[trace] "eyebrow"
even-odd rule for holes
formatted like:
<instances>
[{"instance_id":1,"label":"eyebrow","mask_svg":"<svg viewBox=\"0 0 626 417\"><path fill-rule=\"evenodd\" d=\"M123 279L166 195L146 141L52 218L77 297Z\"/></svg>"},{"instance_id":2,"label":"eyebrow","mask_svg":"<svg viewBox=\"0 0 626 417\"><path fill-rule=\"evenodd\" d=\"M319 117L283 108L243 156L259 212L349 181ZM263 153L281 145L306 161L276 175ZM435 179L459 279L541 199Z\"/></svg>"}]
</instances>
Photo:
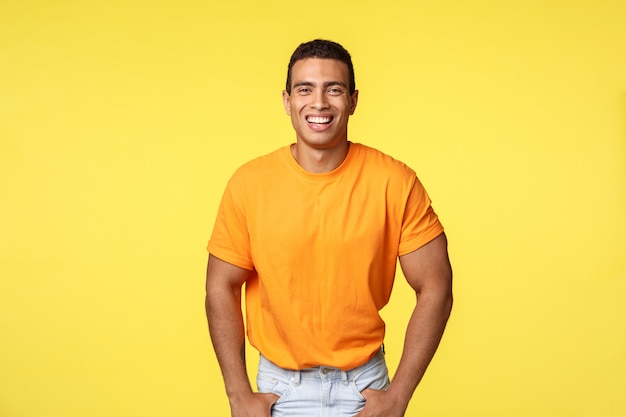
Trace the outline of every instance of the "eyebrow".
<instances>
[{"instance_id":1,"label":"eyebrow","mask_svg":"<svg viewBox=\"0 0 626 417\"><path fill-rule=\"evenodd\" d=\"M332 86L338 85L344 88L348 88L344 82L340 81L328 81L321 84L325 88ZM317 85L313 82L309 81L300 81L295 83L294 84L292 88L293 88L301 86L308 86L313 87Z\"/></svg>"}]
</instances>

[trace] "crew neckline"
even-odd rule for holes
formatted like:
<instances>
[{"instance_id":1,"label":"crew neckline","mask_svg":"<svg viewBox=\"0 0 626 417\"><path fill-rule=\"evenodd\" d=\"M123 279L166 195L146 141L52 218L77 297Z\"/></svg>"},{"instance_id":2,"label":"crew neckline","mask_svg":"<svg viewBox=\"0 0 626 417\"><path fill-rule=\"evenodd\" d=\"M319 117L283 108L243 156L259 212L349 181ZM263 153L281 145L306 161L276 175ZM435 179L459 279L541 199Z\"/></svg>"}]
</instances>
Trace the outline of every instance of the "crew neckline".
<instances>
[{"instance_id":1,"label":"crew neckline","mask_svg":"<svg viewBox=\"0 0 626 417\"><path fill-rule=\"evenodd\" d=\"M329 172L321 173L313 173L306 170L297 162L291 151L291 147L293 144L288 145L283 148L283 155L290 168L300 176L311 181L318 181L322 182L334 179L341 175L349 164L352 159L354 159L359 151L359 143L349 142L349 148L346 156L339 166Z\"/></svg>"}]
</instances>

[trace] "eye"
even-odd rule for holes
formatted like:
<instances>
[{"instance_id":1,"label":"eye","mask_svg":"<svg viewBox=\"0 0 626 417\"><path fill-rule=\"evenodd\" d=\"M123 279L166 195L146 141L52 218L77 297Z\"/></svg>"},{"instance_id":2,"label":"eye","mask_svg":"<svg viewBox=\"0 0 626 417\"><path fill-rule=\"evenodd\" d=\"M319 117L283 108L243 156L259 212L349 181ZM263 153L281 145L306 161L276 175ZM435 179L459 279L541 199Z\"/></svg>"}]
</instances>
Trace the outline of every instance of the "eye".
<instances>
[{"instance_id":1,"label":"eye","mask_svg":"<svg viewBox=\"0 0 626 417\"><path fill-rule=\"evenodd\" d=\"M300 87L297 89L297 93L303 95L309 94L311 91L312 90L308 87Z\"/></svg>"},{"instance_id":2,"label":"eye","mask_svg":"<svg viewBox=\"0 0 626 417\"><path fill-rule=\"evenodd\" d=\"M341 88L337 87L331 87L330 89L329 87L328 93L331 95L339 95L343 94L343 90Z\"/></svg>"}]
</instances>

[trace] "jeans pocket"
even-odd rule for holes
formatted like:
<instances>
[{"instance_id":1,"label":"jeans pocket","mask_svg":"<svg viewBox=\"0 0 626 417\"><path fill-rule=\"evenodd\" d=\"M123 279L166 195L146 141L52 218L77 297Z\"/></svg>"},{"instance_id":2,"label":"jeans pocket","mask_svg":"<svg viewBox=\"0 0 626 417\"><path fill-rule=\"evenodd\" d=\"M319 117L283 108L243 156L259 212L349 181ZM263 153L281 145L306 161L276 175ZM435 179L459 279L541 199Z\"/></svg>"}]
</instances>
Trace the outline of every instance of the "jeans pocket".
<instances>
[{"instance_id":1,"label":"jeans pocket","mask_svg":"<svg viewBox=\"0 0 626 417\"><path fill-rule=\"evenodd\" d=\"M385 360L375 362L375 365L368 368L362 372L350 378L350 384L353 391L359 400L364 401L366 399L362 396L361 392L366 389L373 389L386 391L390 384L388 370L384 361Z\"/></svg>"},{"instance_id":2,"label":"jeans pocket","mask_svg":"<svg viewBox=\"0 0 626 417\"><path fill-rule=\"evenodd\" d=\"M286 396L290 390L293 385L291 381L287 380L282 380L273 376L264 374L259 372L256 379L258 392L263 393L272 393L278 396L276 403L281 402Z\"/></svg>"},{"instance_id":3,"label":"jeans pocket","mask_svg":"<svg viewBox=\"0 0 626 417\"><path fill-rule=\"evenodd\" d=\"M364 387L358 385L355 381L351 382L351 386L354 394L360 401L366 401L362 394L363 391L367 389L386 391L389 386L389 381L387 380L386 382L384 381L381 383L372 384Z\"/></svg>"}]
</instances>

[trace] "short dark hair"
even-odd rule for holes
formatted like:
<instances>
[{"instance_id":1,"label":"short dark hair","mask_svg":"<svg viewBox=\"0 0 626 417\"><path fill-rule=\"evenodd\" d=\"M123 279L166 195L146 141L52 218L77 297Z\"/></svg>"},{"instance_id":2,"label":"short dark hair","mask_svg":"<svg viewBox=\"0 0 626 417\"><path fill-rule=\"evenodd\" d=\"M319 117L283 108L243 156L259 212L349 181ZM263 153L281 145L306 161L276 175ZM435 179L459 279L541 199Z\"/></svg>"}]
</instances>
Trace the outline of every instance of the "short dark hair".
<instances>
[{"instance_id":1,"label":"short dark hair","mask_svg":"<svg viewBox=\"0 0 626 417\"><path fill-rule=\"evenodd\" d=\"M288 68L286 84L286 90L289 95L291 92L291 84L292 68L297 61L310 58L332 59L341 61L347 65L349 74L349 90L351 95L356 90L355 81L354 70L350 54L343 46L338 43L332 41L320 39L315 40L303 43L298 46L291 56Z\"/></svg>"}]
</instances>

